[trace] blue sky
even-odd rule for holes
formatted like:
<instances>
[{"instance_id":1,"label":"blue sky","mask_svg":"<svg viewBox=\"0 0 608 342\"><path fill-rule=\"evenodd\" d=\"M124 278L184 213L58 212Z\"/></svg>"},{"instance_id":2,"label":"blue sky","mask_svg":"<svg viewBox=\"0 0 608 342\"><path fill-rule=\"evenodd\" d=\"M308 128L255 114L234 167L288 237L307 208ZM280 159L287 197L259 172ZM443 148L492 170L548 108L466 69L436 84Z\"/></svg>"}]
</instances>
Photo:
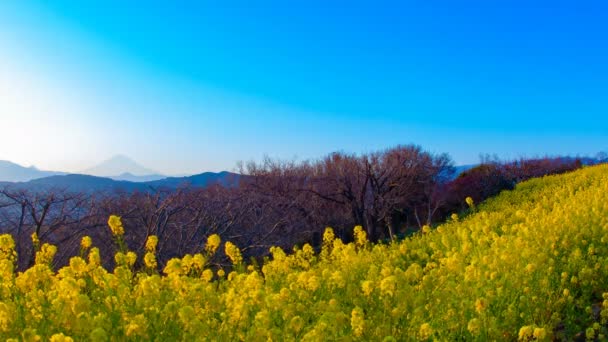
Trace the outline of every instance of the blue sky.
<instances>
[{"instance_id":1,"label":"blue sky","mask_svg":"<svg viewBox=\"0 0 608 342\"><path fill-rule=\"evenodd\" d=\"M458 164L475 163L483 152L506 158L554 154L591 155L608 148L608 6L600 2L532 1L415 1L381 2L271 1L267 2L211 1L54 1L7 0L0 2L0 113L2 132L0 136L0 158L48 169L79 171L115 154L125 154L152 169L168 174L232 169L238 160L259 159L263 156L305 159L319 157L332 151L365 152L400 144L416 143L433 152L449 152Z\"/></svg>"}]
</instances>

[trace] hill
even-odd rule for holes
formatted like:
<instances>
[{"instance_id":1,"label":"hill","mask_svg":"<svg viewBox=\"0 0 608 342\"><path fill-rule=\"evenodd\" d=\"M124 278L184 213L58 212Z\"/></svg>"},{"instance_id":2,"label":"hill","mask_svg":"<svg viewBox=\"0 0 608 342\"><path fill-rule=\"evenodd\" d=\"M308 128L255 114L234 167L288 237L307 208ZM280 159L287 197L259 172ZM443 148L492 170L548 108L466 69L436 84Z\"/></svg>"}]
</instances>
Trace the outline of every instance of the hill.
<instances>
[{"instance_id":1,"label":"hill","mask_svg":"<svg viewBox=\"0 0 608 342\"><path fill-rule=\"evenodd\" d=\"M473 203L469 210L435 229L425 227L414 236L387 244L369 244L361 227L355 229L354 242L346 244L336 238L331 229L326 230L320 255L307 244L288 255L279 248L270 248L272 258L260 266L245 266L239 249L229 242L222 245L218 236L211 236L199 254L172 259L163 267L163 276L156 273L156 239L149 238L141 274L133 276L135 254L117 253L114 273L99 267L98 249L91 249L87 261L78 257L57 273L48 268L55 250L47 246L40 250L35 266L23 273L11 273L12 243L9 235L0 236L0 264L3 270L3 305L0 309L23 313L5 316L1 337L21 336L23 330L47 338L59 331L76 339L113 336L117 339L160 337L170 340L194 339L225 340L320 340L330 338L338 340L583 340L605 340L607 335L608 293L608 165L600 165L561 175L532 179L476 207ZM207 263L219 247L233 264L230 274ZM120 249L123 230L120 218L114 217L109 224ZM83 240L82 251L90 249L90 241ZM108 324L108 317L117 317L116 322Z\"/></svg>"}]
</instances>

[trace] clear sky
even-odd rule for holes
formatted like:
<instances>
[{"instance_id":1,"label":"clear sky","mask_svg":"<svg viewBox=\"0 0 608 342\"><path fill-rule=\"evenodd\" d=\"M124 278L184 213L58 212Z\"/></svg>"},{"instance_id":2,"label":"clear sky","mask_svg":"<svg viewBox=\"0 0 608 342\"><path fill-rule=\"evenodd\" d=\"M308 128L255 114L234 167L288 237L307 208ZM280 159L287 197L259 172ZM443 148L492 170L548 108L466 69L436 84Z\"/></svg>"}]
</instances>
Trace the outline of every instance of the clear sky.
<instances>
[{"instance_id":1,"label":"clear sky","mask_svg":"<svg viewBox=\"0 0 608 342\"><path fill-rule=\"evenodd\" d=\"M333 151L364 152L399 144L416 143L433 152L449 152L458 165L477 162L481 153L494 153L503 158L554 154L591 155L608 148L608 6L601 1L400 1L396 2L320 1L217 1L133 1L1 0L0 5L0 158L46 169L79 171L119 153L128 155L145 166L167 174L233 169L238 160L260 159L264 155L282 158L312 159Z\"/></svg>"}]
</instances>

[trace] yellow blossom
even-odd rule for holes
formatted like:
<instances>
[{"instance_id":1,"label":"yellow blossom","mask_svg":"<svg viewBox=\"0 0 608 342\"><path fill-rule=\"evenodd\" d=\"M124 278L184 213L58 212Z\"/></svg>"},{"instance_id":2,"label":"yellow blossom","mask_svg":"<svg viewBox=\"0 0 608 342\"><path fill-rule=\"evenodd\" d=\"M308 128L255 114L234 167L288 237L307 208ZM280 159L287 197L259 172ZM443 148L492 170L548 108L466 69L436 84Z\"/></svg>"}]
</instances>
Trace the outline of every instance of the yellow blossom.
<instances>
[{"instance_id":1,"label":"yellow blossom","mask_svg":"<svg viewBox=\"0 0 608 342\"><path fill-rule=\"evenodd\" d=\"M474 201L471 196L467 197L466 196L465 202L466 200L467 205L472 208L473 206L474 208Z\"/></svg>"},{"instance_id":2,"label":"yellow blossom","mask_svg":"<svg viewBox=\"0 0 608 342\"><path fill-rule=\"evenodd\" d=\"M38 246L40 243L40 241L37 233L35 232L34 231L31 235L31 239L34 246Z\"/></svg>"},{"instance_id":3,"label":"yellow blossom","mask_svg":"<svg viewBox=\"0 0 608 342\"><path fill-rule=\"evenodd\" d=\"M537 339L535 340L539 340L541 341L546 339L547 337L547 333L545 328L538 328L538 327L534 329L533 333L533 337Z\"/></svg>"},{"instance_id":4,"label":"yellow blossom","mask_svg":"<svg viewBox=\"0 0 608 342\"><path fill-rule=\"evenodd\" d=\"M534 329L532 326L524 326L519 330L519 334L518 335L520 340L527 340L532 337L533 337Z\"/></svg>"},{"instance_id":5,"label":"yellow blossom","mask_svg":"<svg viewBox=\"0 0 608 342\"><path fill-rule=\"evenodd\" d=\"M363 227L359 225L354 228L354 234L356 245L360 247L365 245L367 242L367 234L363 229Z\"/></svg>"},{"instance_id":6,"label":"yellow blossom","mask_svg":"<svg viewBox=\"0 0 608 342\"><path fill-rule=\"evenodd\" d=\"M431 337L433 333L433 329L431 327L428 323L425 323L421 325L419 329L419 336L420 340L427 340Z\"/></svg>"},{"instance_id":7,"label":"yellow blossom","mask_svg":"<svg viewBox=\"0 0 608 342\"><path fill-rule=\"evenodd\" d=\"M366 280L364 281L363 281L361 286L362 288L363 293L367 296L370 296L374 289L372 281Z\"/></svg>"},{"instance_id":8,"label":"yellow blossom","mask_svg":"<svg viewBox=\"0 0 608 342\"><path fill-rule=\"evenodd\" d=\"M55 334L50 337L50 342L73 342L73 340L71 337L67 336L66 336L62 333L58 333L60 334Z\"/></svg>"},{"instance_id":9,"label":"yellow blossom","mask_svg":"<svg viewBox=\"0 0 608 342\"><path fill-rule=\"evenodd\" d=\"M133 266L135 263L137 259L137 255L134 252L130 251L128 253L127 251L126 258L127 263L129 266Z\"/></svg>"},{"instance_id":10,"label":"yellow blossom","mask_svg":"<svg viewBox=\"0 0 608 342\"><path fill-rule=\"evenodd\" d=\"M242 263L243 259L240 250L233 244L229 241L225 243L225 252L226 254L230 259L234 265L238 265L238 264Z\"/></svg>"},{"instance_id":11,"label":"yellow blossom","mask_svg":"<svg viewBox=\"0 0 608 342\"><path fill-rule=\"evenodd\" d=\"M56 246L45 243L41 246L41 247L40 251L36 252L35 262L39 265L45 264L49 264L52 262L57 251L57 247Z\"/></svg>"},{"instance_id":12,"label":"yellow blossom","mask_svg":"<svg viewBox=\"0 0 608 342\"><path fill-rule=\"evenodd\" d=\"M216 234L212 234L207 238L207 242L205 246L205 249L208 254L211 255L215 254L216 251L220 245L221 241L220 235Z\"/></svg>"},{"instance_id":13,"label":"yellow blossom","mask_svg":"<svg viewBox=\"0 0 608 342\"><path fill-rule=\"evenodd\" d=\"M124 230L120 216L112 215L109 217L108 224L109 226L111 231L114 236L120 236L124 235Z\"/></svg>"},{"instance_id":14,"label":"yellow blossom","mask_svg":"<svg viewBox=\"0 0 608 342\"><path fill-rule=\"evenodd\" d=\"M158 237L154 235L150 235L147 239L145 248L147 252L154 253L156 252L156 248L158 243Z\"/></svg>"},{"instance_id":15,"label":"yellow blossom","mask_svg":"<svg viewBox=\"0 0 608 342\"><path fill-rule=\"evenodd\" d=\"M205 281L210 282L213 278L213 271L207 269L203 271L201 276Z\"/></svg>"},{"instance_id":16,"label":"yellow blossom","mask_svg":"<svg viewBox=\"0 0 608 342\"><path fill-rule=\"evenodd\" d=\"M87 236L84 236L81 240L81 247L84 251L92 246L92 241L91 237Z\"/></svg>"},{"instance_id":17,"label":"yellow blossom","mask_svg":"<svg viewBox=\"0 0 608 342\"><path fill-rule=\"evenodd\" d=\"M333 242L335 238L335 235L333 229L330 227L326 227L323 236L323 242L329 244Z\"/></svg>"},{"instance_id":18,"label":"yellow blossom","mask_svg":"<svg viewBox=\"0 0 608 342\"><path fill-rule=\"evenodd\" d=\"M385 278L380 282L380 290L383 295L389 296L393 296L395 291L397 282L395 276L389 276Z\"/></svg>"},{"instance_id":19,"label":"yellow blossom","mask_svg":"<svg viewBox=\"0 0 608 342\"><path fill-rule=\"evenodd\" d=\"M475 305L475 310L479 313L483 312L485 309L487 305L487 303L485 299L484 298L480 298L476 300Z\"/></svg>"},{"instance_id":20,"label":"yellow blossom","mask_svg":"<svg viewBox=\"0 0 608 342\"><path fill-rule=\"evenodd\" d=\"M358 336L358 337L363 335L365 326L364 314L362 309L358 307L357 307L352 310L351 315L351 328L353 332L353 335Z\"/></svg>"},{"instance_id":21,"label":"yellow blossom","mask_svg":"<svg viewBox=\"0 0 608 342\"><path fill-rule=\"evenodd\" d=\"M147 268L152 269L156 269L158 265L157 264L156 256L151 252L147 252L144 256L144 263Z\"/></svg>"}]
</instances>

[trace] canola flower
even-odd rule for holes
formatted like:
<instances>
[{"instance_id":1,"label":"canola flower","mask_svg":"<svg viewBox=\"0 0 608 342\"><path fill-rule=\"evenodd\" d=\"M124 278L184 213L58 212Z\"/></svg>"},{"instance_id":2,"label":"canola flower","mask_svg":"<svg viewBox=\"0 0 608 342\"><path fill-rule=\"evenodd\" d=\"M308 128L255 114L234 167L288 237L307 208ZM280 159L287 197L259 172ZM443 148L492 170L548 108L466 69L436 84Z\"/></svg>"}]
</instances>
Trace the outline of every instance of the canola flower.
<instances>
[{"instance_id":1,"label":"canola flower","mask_svg":"<svg viewBox=\"0 0 608 342\"><path fill-rule=\"evenodd\" d=\"M357 307L352 310L351 317L351 326L354 336L360 336L363 334L365 321L364 320L364 314L362 309L358 307Z\"/></svg>"},{"instance_id":2,"label":"canola flower","mask_svg":"<svg viewBox=\"0 0 608 342\"><path fill-rule=\"evenodd\" d=\"M156 252L156 248L158 244L158 237L154 235L152 235L147 238L145 248L147 252L154 253Z\"/></svg>"},{"instance_id":3,"label":"canola flower","mask_svg":"<svg viewBox=\"0 0 608 342\"><path fill-rule=\"evenodd\" d=\"M357 226L354 228L354 232L355 242L357 246L362 247L368 242L367 238L367 234L363 228L362 226Z\"/></svg>"},{"instance_id":4,"label":"canola flower","mask_svg":"<svg viewBox=\"0 0 608 342\"><path fill-rule=\"evenodd\" d=\"M470 208L473 208L475 206L474 201L471 196L465 198L465 201Z\"/></svg>"},{"instance_id":5,"label":"canola flower","mask_svg":"<svg viewBox=\"0 0 608 342\"><path fill-rule=\"evenodd\" d=\"M81 248L82 250L86 250L90 248L92 245L92 239L88 236L84 236L81 240Z\"/></svg>"},{"instance_id":6,"label":"canola flower","mask_svg":"<svg viewBox=\"0 0 608 342\"><path fill-rule=\"evenodd\" d=\"M111 215L108 221L108 224L113 235L116 236L120 236L124 235L124 228L120 217L115 215Z\"/></svg>"},{"instance_id":7,"label":"canola flower","mask_svg":"<svg viewBox=\"0 0 608 342\"><path fill-rule=\"evenodd\" d=\"M145 247L146 252L144 256L144 264L148 272L151 273L155 271L158 267L156 256L156 249L158 242L158 236L152 235L147 238L146 242Z\"/></svg>"},{"instance_id":8,"label":"canola flower","mask_svg":"<svg viewBox=\"0 0 608 342\"><path fill-rule=\"evenodd\" d=\"M205 248L206 252L210 255L216 254L215 253L219 247L221 242L220 236L217 234L212 234L207 238L207 242Z\"/></svg>"},{"instance_id":9,"label":"canola flower","mask_svg":"<svg viewBox=\"0 0 608 342\"><path fill-rule=\"evenodd\" d=\"M40 239L39 241L38 234L35 232L31 234L31 237L32 243L35 249L37 249L40 244Z\"/></svg>"},{"instance_id":10,"label":"canola flower","mask_svg":"<svg viewBox=\"0 0 608 342\"><path fill-rule=\"evenodd\" d=\"M238 265L242 263L243 259L240 251L237 246L236 246L232 243L228 241L228 242L225 243L225 252L228 257L231 261L233 265Z\"/></svg>"},{"instance_id":11,"label":"canola flower","mask_svg":"<svg viewBox=\"0 0 608 342\"><path fill-rule=\"evenodd\" d=\"M74 256L67 266L55 271L51 264L58 249L47 243L39 242L34 266L16 273L15 243L10 235L0 235L0 339L14 341L109 341L136 340L305 341L336 340L369 341L446 340L496 341L606 340L608 323L608 166L595 166L567 174L530 180L476 207L474 211L403 240L384 244L369 244L362 228L354 228L354 243L344 243L328 228L325 233L320 254L307 244L289 254L277 247L270 248L271 257L261 266L245 265L239 248L230 242L224 242L224 251L235 267L226 270L210 268L206 260L222 246L219 236L211 235L201 253L171 259L160 273L155 256L158 238L150 236L146 243L142 270L136 270L138 256L131 251L118 249L115 269L107 270L101 267L99 250L86 238L81 241L81 256ZM119 217L113 215L107 223L116 238L125 233Z\"/></svg>"}]
</instances>

